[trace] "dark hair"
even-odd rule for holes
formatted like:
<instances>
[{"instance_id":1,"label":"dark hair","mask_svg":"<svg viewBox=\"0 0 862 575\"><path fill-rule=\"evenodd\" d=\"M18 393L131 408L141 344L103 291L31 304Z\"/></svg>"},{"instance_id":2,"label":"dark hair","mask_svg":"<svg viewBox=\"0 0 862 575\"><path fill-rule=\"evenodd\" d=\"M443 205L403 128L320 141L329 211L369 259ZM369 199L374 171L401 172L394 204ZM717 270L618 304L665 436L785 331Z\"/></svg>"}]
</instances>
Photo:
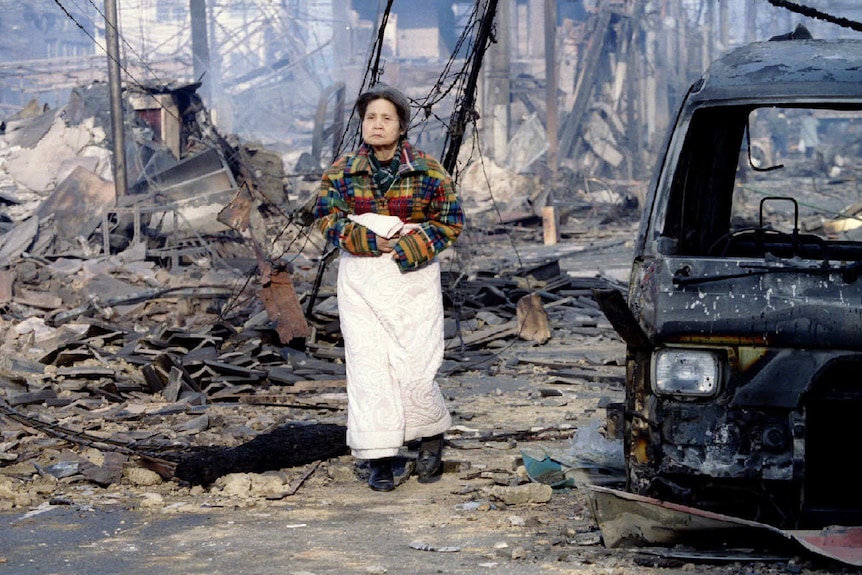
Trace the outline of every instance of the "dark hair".
<instances>
[{"instance_id":1,"label":"dark hair","mask_svg":"<svg viewBox=\"0 0 862 575\"><path fill-rule=\"evenodd\" d=\"M395 107L399 118L400 130L404 135L406 135L410 119L410 107L408 98L400 91L385 84L379 83L368 90L359 96L356 101L356 107L361 120L364 118L368 105L372 102L379 99L384 99L392 103Z\"/></svg>"}]
</instances>

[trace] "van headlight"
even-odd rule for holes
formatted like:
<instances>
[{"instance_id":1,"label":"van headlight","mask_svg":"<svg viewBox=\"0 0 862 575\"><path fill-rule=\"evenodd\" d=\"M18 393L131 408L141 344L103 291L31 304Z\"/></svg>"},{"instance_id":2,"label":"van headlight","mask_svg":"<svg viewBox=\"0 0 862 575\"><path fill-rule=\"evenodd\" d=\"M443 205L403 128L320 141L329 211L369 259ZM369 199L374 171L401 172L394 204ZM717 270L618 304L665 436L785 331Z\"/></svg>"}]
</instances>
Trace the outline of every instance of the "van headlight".
<instances>
[{"instance_id":1,"label":"van headlight","mask_svg":"<svg viewBox=\"0 0 862 575\"><path fill-rule=\"evenodd\" d=\"M717 393L721 371L721 360L718 354L710 351L700 350L672 349L673 348L656 351L653 358L653 388L656 393L680 396L703 397L711 396Z\"/></svg>"}]
</instances>

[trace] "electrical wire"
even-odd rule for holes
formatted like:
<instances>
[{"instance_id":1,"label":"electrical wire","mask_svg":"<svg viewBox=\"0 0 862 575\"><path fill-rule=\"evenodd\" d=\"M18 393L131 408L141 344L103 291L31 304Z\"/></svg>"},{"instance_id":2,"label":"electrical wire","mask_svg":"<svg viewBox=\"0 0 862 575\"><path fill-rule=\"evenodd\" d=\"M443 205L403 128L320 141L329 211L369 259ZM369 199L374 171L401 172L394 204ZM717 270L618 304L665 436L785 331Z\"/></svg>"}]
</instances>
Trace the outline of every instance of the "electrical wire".
<instances>
[{"instance_id":1,"label":"electrical wire","mask_svg":"<svg viewBox=\"0 0 862 575\"><path fill-rule=\"evenodd\" d=\"M374 42L371 47L369 58L363 78L359 88L359 94L378 83L382 72L380 65L385 30L388 23L394 0L387 0L387 4L383 12L377 31ZM358 131L350 132L356 110L354 106L347 119L341 139L341 143L336 152L336 156L342 154L345 150L356 146L359 136Z\"/></svg>"},{"instance_id":2,"label":"electrical wire","mask_svg":"<svg viewBox=\"0 0 862 575\"><path fill-rule=\"evenodd\" d=\"M838 17L811 7L788 0L765 0L770 4L777 7L786 9L792 12L797 13L810 18L817 19L851 29L855 31L862 32L862 22L855 21L847 18Z\"/></svg>"},{"instance_id":3,"label":"electrical wire","mask_svg":"<svg viewBox=\"0 0 862 575\"><path fill-rule=\"evenodd\" d=\"M428 129L430 119L447 129L451 129L450 121L443 118L436 112L436 108L454 93L463 92L467 80L469 63L485 50L472 41L459 69L455 69L465 45L475 37L483 16L479 10L482 3L477 1L468 20L433 86L424 98L410 100L416 109L411 122L416 123L421 132ZM377 83L384 74L382 55L384 32L390 16L394 0L388 0L369 58L361 88ZM476 154L498 218L502 225L503 220L499 205L493 194L493 189L486 166L485 157L478 139L477 114L469 113L467 119L472 131L473 150ZM298 257L312 239L305 226L299 226L299 232L284 249L280 256L266 258L272 260L278 260L292 250L296 241L304 240L305 244L299 250ZM287 212L264 196L262 200L288 221L275 236L280 237L292 226L296 225L296 214ZM108 52L77 21L62 4L59 0L54 1L77 26L83 30L103 51ZM505 223L503 228L514 250L519 269L524 267L514 238ZM468 262L463 260L463 250L457 249L454 263L461 265L461 270L455 270L461 275ZM462 170L456 167L452 175L457 185ZM244 286L236 296L238 299L248 286L251 277L249 273ZM123 36L119 35L134 54L140 58ZM121 66L130 78L135 78L125 67ZM459 294L450 294L454 302L459 298ZM255 2L262 13L266 10ZM466 165L473 161L472 153ZM232 161L242 161L237 157L232 157ZM342 145L349 139L342 138ZM282 22L274 13L277 22ZM468 240L469 235L465 235L464 240ZM454 288L459 289L457 281ZM349 131L350 122L346 123Z\"/></svg>"},{"instance_id":4,"label":"electrical wire","mask_svg":"<svg viewBox=\"0 0 862 575\"><path fill-rule=\"evenodd\" d=\"M54 2L72 22L92 40L95 45L105 53L111 60L117 64L122 71L138 85L143 85L128 68L121 62L112 56L106 47L100 44L96 39L59 0L54 0ZM167 108L152 94L147 91L147 93L161 109L178 121L182 121L173 111ZM97 12L105 18L105 24L107 28L110 24L106 16L96 7ZM119 30L113 27L119 39L123 37ZM123 39L123 43L131 49L131 46ZM144 63L148 70L153 71L148 66ZM89 2L95 7L92 1Z\"/></svg>"}]
</instances>

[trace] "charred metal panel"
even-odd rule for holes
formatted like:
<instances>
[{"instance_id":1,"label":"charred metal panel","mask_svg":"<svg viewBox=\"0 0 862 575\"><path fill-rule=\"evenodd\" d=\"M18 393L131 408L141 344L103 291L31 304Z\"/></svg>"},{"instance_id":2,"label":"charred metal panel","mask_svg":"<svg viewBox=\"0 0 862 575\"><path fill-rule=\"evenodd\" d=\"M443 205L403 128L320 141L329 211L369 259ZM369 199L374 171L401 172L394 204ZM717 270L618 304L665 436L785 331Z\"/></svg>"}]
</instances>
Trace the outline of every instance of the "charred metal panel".
<instances>
[{"instance_id":1,"label":"charred metal panel","mask_svg":"<svg viewBox=\"0 0 862 575\"><path fill-rule=\"evenodd\" d=\"M615 289L607 290L593 289L593 296L603 312L614 328L623 338L629 347L635 349L651 349L653 346L628 307L621 293Z\"/></svg>"},{"instance_id":2,"label":"charred metal panel","mask_svg":"<svg viewBox=\"0 0 862 575\"><path fill-rule=\"evenodd\" d=\"M819 373L832 361L846 354L839 351L810 351L802 352L797 349L781 349L769 351L757 364L751 365L746 373L746 379L734 391L732 406L769 406L781 408L800 409L803 395L817 378Z\"/></svg>"},{"instance_id":3,"label":"charred metal panel","mask_svg":"<svg viewBox=\"0 0 862 575\"><path fill-rule=\"evenodd\" d=\"M827 274L818 266L797 271L785 264L751 260L729 260L669 257L652 260L638 280L640 287L636 292L634 304L647 328L647 333L654 333L667 342L696 334L704 337L704 343L713 338L742 337L748 340L753 336L764 345L787 345L810 348L842 348L862 351L862 282L845 283L839 273Z\"/></svg>"},{"instance_id":4,"label":"charred metal panel","mask_svg":"<svg viewBox=\"0 0 862 575\"><path fill-rule=\"evenodd\" d=\"M599 526L605 545L610 548L657 545L667 546L682 545L686 548L693 545L700 549L725 549L729 546L767 550L792 555L797 553L787 545L792 542L815 554L852 566L862 566L862 528L833 526L818 530L781 530L767 524L623 492L605 486L585 486L591 511ZM746 553L748 559L757 558L757 554Z\"/></svg>"},{"instance_id":5,"label":"charred metal panel","mask_svg":"<svg viewBox=\"0 0 862 575\"><path fill-rule=\"evenodd\" d=\"M669 473L696 473L719 478L757 478L790 480L793 476L793 447L791 423L787 413L772 413L750 410L726 410L716 405L704 404L700 405L665 405L662 429L662 471Z\"/></svg>"},{"instance_id":6,"label":"charred metal panel","mask_svg":"<svg viewBox=\"0 0 862 575\"><path fill-rule=\"evenodd\" d=\"M862 41L854 40L836 42L815 40L811 41L802 40L782 43L758 42L735 50L713 63L697 90L690 99L691 105L748 98L758 101L766 101L786 98L787 94L793 94L801 99L811 97L821 98L825 96L859 98L860 67L858 54L862 53Z\"/></svg>"}]
</instances>

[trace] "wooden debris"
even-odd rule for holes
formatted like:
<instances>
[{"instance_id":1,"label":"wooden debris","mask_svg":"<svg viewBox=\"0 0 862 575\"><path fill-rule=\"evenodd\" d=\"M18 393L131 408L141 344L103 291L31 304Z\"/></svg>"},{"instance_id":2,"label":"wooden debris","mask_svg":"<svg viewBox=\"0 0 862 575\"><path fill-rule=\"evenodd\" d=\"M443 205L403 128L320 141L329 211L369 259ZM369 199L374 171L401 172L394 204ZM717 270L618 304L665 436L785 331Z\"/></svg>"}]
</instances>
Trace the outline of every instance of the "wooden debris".
<instances>
[{"instance_id":1,"label":"wooden debris","mask_svg":"<svg viewBox=\"0 0 862 575\"><path fill-rule=\"evenodd\" d=\"M315 461L303 475L291 484L289 488L284 493L285 496L290 496L295 495L298 490L302 485L317 469L320 465L321 461Z\"/></svg>"},{"instance_id":2,"label":"wooden debris","mask_svg":"<svg viewBox=\"0 0 862 575\"><path fill-rule=\"evenodd\" d=\"M518 334L521 339L541 343L545 343L550 339L551 335L547 314L541 303L541 298L538 294L534 293L523 297L518 300L517 307Z\"/></svg>"},{"instance_id":3,"label":"wooden debris","mask_svg":"<svg viewBox=\"0 0 862 575\"><path fill-rule=\"evenodd\" d=\"M518 322L513 320L501 325L492 326L488 326L469 334L459 338L453 338L447 344L447 349L455 349L460 346L470 347L480 345L485 345L492 341L508 338L518 335Z\"/></svg>"},{"instance_id":4,"label":"wooden debris","mask_svg":"<svg viewBox=\"0 0 862 575\"><path fill-rule=\"evenodd\" d=\"M542 208L542 218L543 228L544 244L549 246L557 244L560 240L559 221L559 215L555 206L546 206Z\"/></svg>"}]
</instances>

